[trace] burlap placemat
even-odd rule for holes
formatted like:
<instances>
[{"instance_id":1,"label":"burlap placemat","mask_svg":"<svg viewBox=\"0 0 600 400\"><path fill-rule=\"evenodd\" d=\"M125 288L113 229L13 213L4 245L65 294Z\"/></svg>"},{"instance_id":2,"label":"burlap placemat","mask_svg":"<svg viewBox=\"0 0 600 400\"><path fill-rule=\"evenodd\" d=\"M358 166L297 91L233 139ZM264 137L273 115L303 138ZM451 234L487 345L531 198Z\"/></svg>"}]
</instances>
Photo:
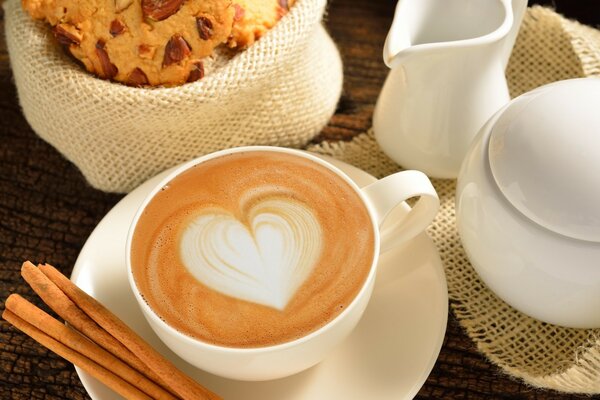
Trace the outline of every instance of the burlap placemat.
<instances>
[{"instance_id":1,"label":"burlap placemat","mask_svg":"<svg viewBox=\"0 0 600 400\"><path fill-rule=\"evenodd\" d=\"M578 393L600 393L600 329L588 330L568 329L540 322L529 317L512 308L497 297L483 284L470 264L461 245L455 223L455 180L433 180L441 199L441 211L428 231L438 248L446 270L451 307L458 320L483 354L509 374L522 379L533 386ZM549 9L534 7L529 9L524 19L507 72L511 94L515 96L544 84L560 80L600 74L600 31L563 18ZM380 178L401 169L380 151L370 131L349 142L330 142L312 146L309 150L329 155L355 165Z\"/></svg>"}]
</instances>

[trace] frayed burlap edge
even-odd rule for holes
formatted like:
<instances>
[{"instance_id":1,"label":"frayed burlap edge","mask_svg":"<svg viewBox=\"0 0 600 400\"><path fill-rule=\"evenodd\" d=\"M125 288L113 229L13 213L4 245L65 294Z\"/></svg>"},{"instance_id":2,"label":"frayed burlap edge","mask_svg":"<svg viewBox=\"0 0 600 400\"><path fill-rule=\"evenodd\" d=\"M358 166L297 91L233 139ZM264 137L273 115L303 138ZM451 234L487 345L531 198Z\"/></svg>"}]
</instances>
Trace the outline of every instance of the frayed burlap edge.
<instances>
[{"instance_id":1,"label":"frayed burlap edge","mask_svg":"<svg viewBox=\"0 0 600 400\"><path fill-rule=\"evenodd\" d=\"M566 392L594 394L600 393L600 329L570 329L540 322L521 313L503 302L484 285L470 264L462 247L455 224L455 180L432 180L442 200L439 214L428 230L439 251L446 270L451 308L461 325L476 344L479 351L510 376L520 378L532 386ZM507 71L511 94L515 96L544 84L560 80L600 74L600 32L596 30L565 19L547 8L533 7L526 13ZM375 141L373 131L356 136L351 142L327 142L309 147L311 151L332 156L361 168L377 177L382 177L402 169L381 152Z\"/></svg>"}]
</instances>

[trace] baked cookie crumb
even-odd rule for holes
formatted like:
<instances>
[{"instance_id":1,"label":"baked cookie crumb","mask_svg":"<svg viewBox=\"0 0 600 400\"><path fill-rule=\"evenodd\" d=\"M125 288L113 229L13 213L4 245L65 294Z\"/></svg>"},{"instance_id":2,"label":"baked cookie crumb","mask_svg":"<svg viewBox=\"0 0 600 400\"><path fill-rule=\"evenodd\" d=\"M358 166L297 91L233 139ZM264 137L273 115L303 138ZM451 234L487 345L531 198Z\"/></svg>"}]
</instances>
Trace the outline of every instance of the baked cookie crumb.
<instances>
[{"instance_id":1,"label":"baked cookie crumb","mask_svg":"<svg viewBox=\"0 0 600 400\"><path fill-rule=\"evenodd\" d=\"M290 7L294 4L295 0L233 0L233 6L235 10L232 34L227 44L233 48L246 48L250 46L261 37L270 29L289 11Z\"/></svg>"}]
</instances>

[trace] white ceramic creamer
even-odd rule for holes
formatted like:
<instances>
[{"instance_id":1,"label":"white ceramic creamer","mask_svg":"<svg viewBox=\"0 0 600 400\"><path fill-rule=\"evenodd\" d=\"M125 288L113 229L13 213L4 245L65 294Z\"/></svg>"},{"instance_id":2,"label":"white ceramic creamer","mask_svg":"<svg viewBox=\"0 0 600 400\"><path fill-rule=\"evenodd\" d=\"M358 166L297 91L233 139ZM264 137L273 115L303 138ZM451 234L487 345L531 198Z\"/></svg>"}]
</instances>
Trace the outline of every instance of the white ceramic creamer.
<instances>
[{"instance_id":1,"label":"white ceramic creamer","mask_svg":"<svg viewBox=\"0 0 600 400\"><path fill-rule=\"evenodd\" d=\"M486 121L510 99L504 72L527 5L527 0L400 0L397 5L394 20L386 40L383 53L384 61L391 70L380 94L374 113L373 124L376 140L387 155L405 168L421 170L430 176L440 178L456 178L462 161L472 140Z\"/></svg>"}]
</instances>

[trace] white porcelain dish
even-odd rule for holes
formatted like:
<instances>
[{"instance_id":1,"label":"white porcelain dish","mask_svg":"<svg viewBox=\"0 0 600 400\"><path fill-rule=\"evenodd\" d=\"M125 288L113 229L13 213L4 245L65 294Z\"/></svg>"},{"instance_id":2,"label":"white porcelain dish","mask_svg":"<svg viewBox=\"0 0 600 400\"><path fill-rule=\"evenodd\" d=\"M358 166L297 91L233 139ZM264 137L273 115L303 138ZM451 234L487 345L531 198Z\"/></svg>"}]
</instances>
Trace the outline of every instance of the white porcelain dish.
<instances>
[{"instance_id":1,"label":"white porcelain dish","mask_svg":"<svg viewBox=\"0 0 600 400\"><path fill-rule=\"evenodd\" d=\"M471 142L481 127L493 114L510 100L505 74L505 70L527 6L527 0L399 0L392 24L383 48L383 61L391 69L378 98L373 116L373 128L375 137L383 152L406 169L415 169L437 178L456 178L462 162Z\"/></svg>"},{"instance_id":2,"label":"white porcelain dish","mask_svg":"<svg viewBox=\"0 0 600 400\"><path fill-rule=\"evenodd\" d=\"M159 175L132 192L117 204L100 223L89 238L79 256L71 278L74 282L106 305L156 348L188 374L227 399L293 400L342 398L348 400L374 398L381 400L412 399L423 385L435 363L444 339L448 310L447 288L443 267L435 246L426 234L422 234L403 246L382 255L373 295L361 321L351 335L322 362L309 370L284 379L262 382L243 382L221 378L192 367L166 348L150 328L137 304L128 284L125 263L125 242L128 229L138 207L151 189L164 175ZM114 400L120 397L80 369L76 369L92 400ZM356 168L335 160L327 159L345 172L361 187L372 182L375 178ZM406 209L399 207L394 212L391 223L406 215Z\"/></svg>"},{"instance_id":3,"label":"white porcelain dish","mask_svg":"<svg viewBox=\"0 0 600 400\"><path fill-rule=\"evenodd\" d=\"M600 78L564 81L539 88L515 99L492 117L479 133L462 166L457 186L457 225L464 247L473 266L486 284L502 299L517 309L542 321L574 328L600 328L600 112Z\"/></svg>"}]
</instances>

